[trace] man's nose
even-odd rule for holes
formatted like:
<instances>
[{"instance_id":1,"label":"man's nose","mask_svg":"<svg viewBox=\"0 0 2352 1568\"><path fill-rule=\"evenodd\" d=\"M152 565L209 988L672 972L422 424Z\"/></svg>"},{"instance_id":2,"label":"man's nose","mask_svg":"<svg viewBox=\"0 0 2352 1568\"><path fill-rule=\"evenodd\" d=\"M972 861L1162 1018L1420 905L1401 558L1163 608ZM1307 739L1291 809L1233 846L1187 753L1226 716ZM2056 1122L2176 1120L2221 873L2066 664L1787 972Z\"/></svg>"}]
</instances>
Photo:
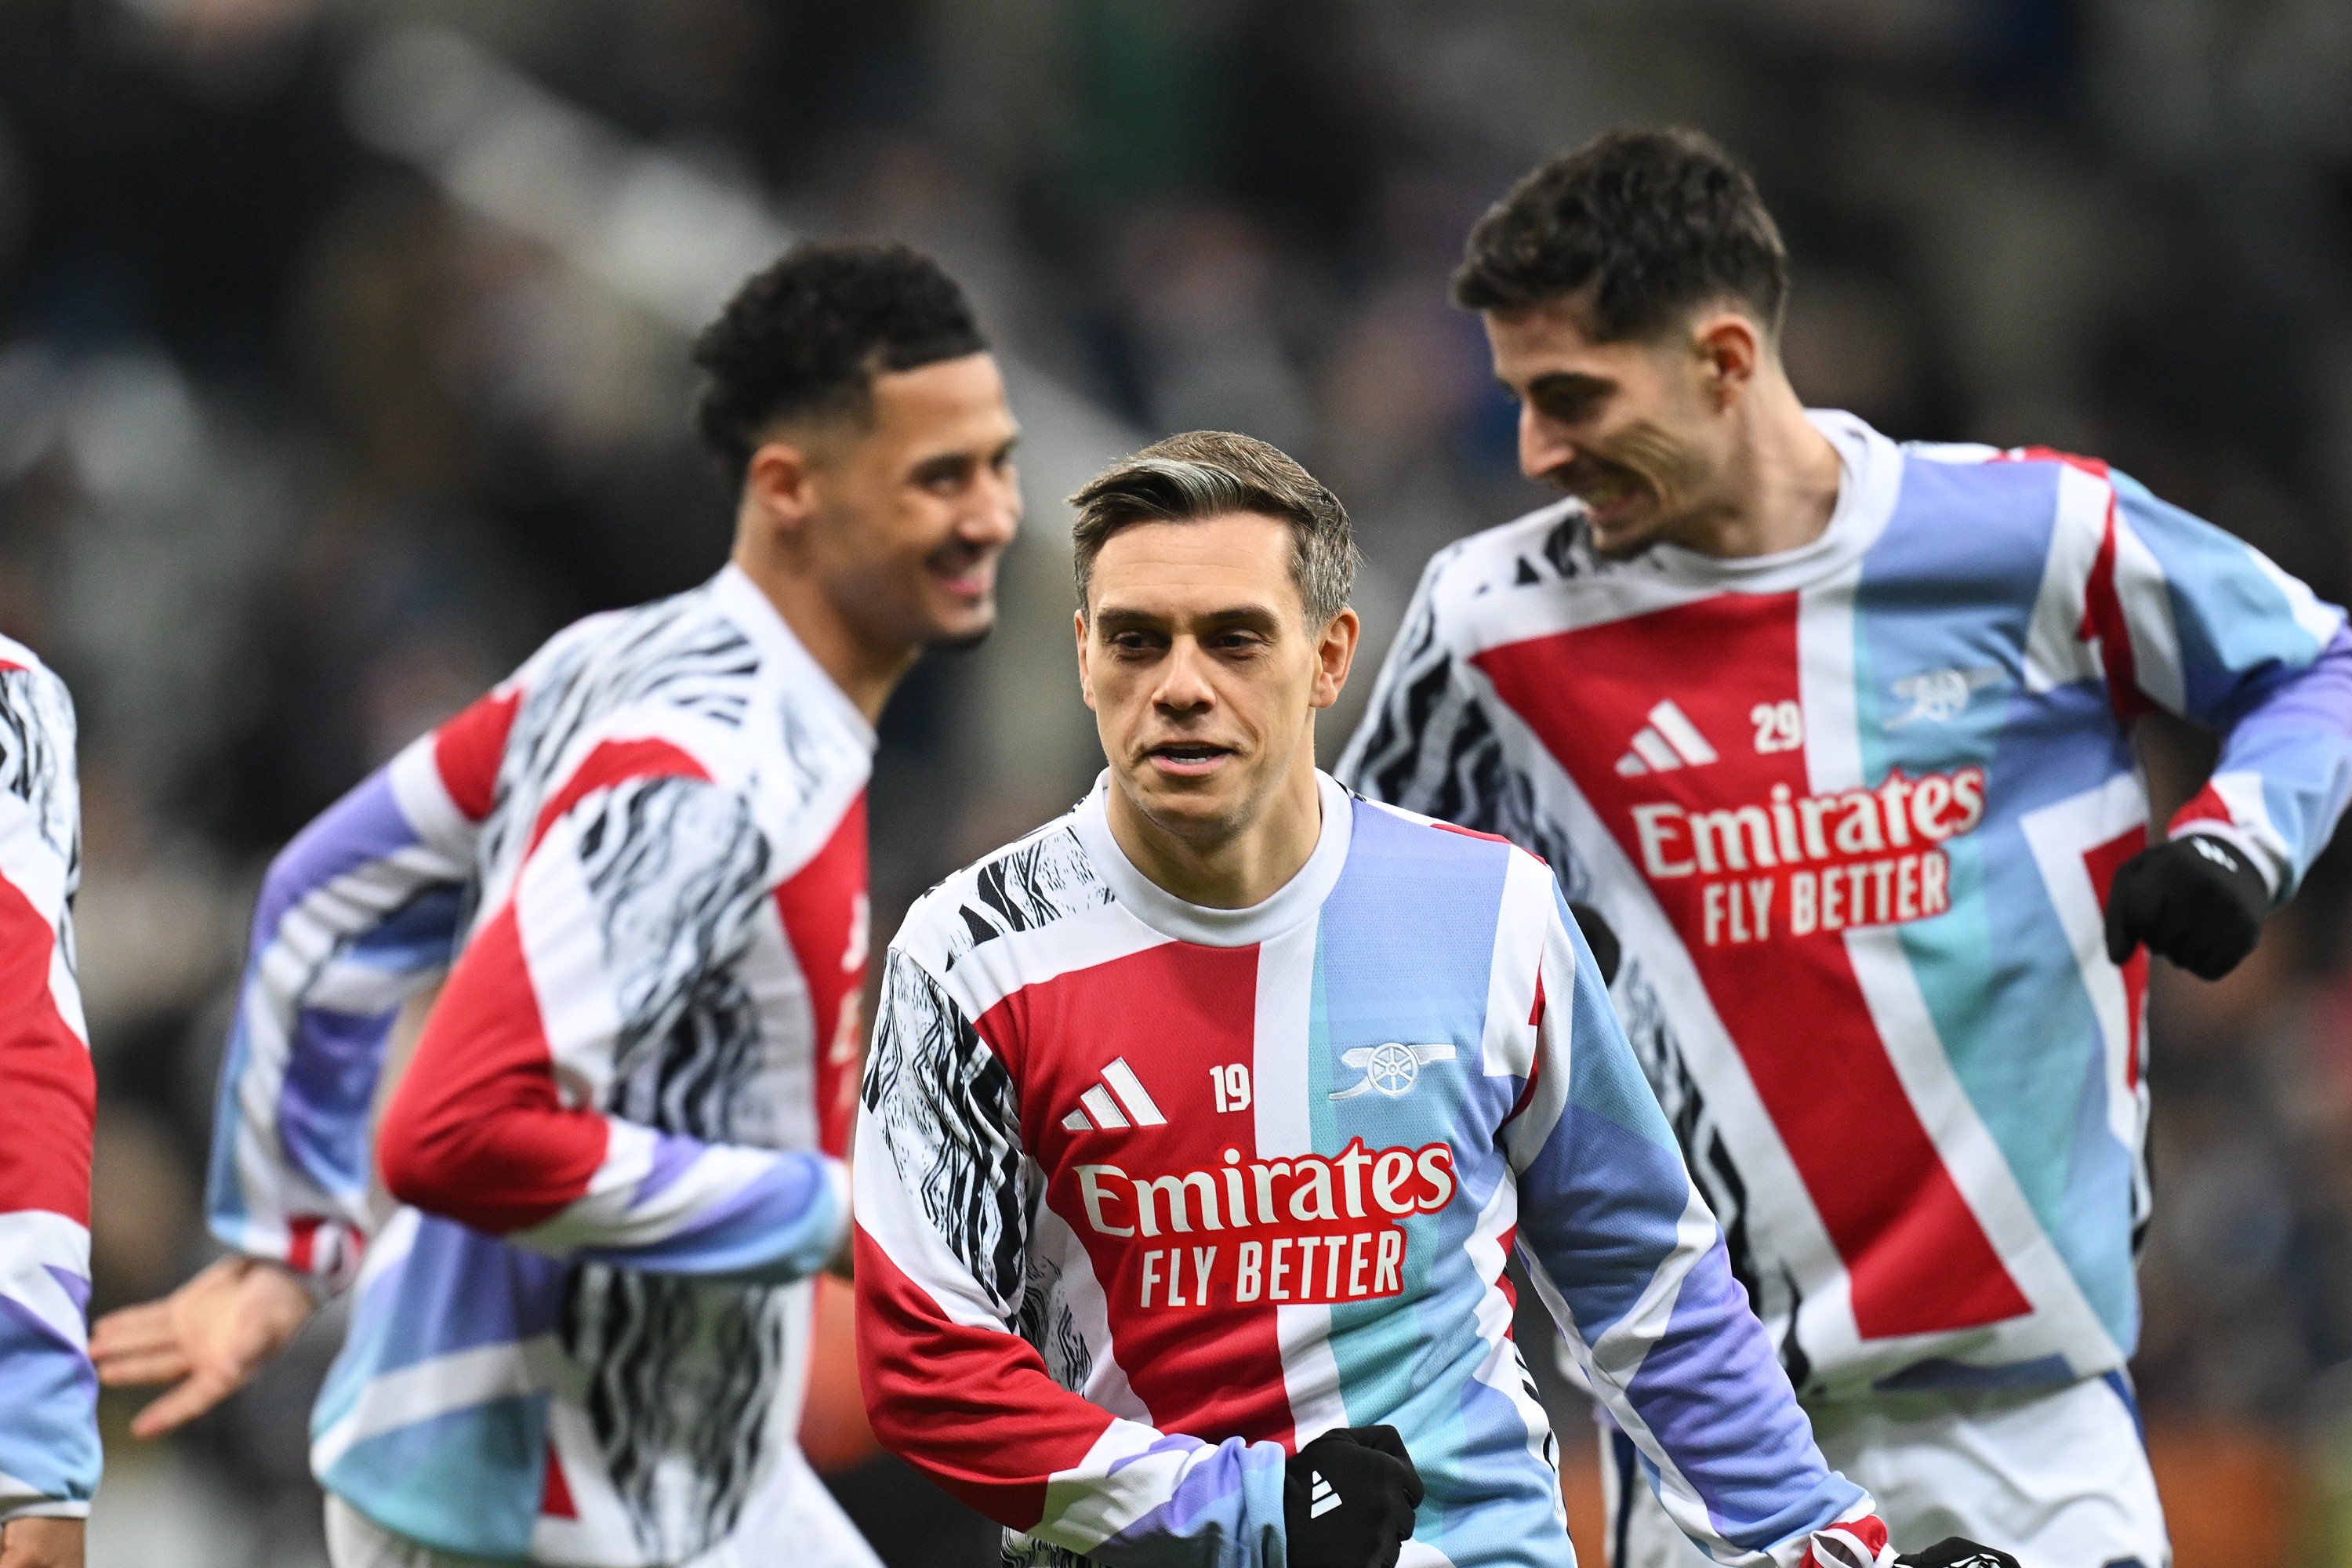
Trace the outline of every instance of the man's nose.
<instances>
[{"instance_id":1,"label":"man's nose","mask_svg":"<svg viewBox=\"0 0 2352 1568\"><path fill-rule=\"evenodd\" d=\"M968 544L999 546L1009 543L1015 537L1024 512L1017 478L1010 472L992 473L982 486L974 505L961 521L959 531Z\"/></svg>"},{"instance_id":2,"label":"man's nose","mask_svg":"<svg viewBox=\"0 0 2352 1568\"><path fill-rule=\"evenodd\" d=\"M1215 690L1207 678L1204 650L1191 637L1179 637L1172 646L1152 699L1157 707L1190 711L1213 704Z\"/></svg>"},{"instance_id":3,"label":"man's nose","mask_svg":"<svg viewBox=\"0 0 2352 1568\"><path fill-rule=\"evenodd\" d=\"M1571 462L1577 455L1576 447L1561 437L1555 426L1529 406L1521 405L1518 426L1518 458L1523 475L1538 479Z\"/></svg>"}]
</instances>

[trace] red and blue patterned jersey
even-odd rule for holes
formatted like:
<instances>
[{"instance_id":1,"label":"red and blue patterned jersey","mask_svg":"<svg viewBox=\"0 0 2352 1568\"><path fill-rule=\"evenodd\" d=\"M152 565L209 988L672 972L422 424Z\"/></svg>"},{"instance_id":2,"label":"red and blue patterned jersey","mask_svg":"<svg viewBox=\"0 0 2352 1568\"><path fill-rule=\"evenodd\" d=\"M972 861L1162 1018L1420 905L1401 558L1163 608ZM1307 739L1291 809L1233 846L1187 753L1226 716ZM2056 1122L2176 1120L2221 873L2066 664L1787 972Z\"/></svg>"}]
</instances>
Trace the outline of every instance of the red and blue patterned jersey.
<instances>
[{"instance_id":1,"label":"red and blue patterned jersey","mask_svg":"<svg viewBox=\"0 0 2352 1568\"><path fill-rule=\"evenodd\" d=\"M2219 765L2169 831L2219 835L2247 853L2283 900L2329 837L2352 787L2352 644L2342 616L2252 550L2095 462L2038 450L1897 445L1847 416L1812 416L1843 460L1842 493L1825 533L1801 550L1749 560L1710 559L1664 544L1623 563L1595 559L1572 501L1458 542L1433 560L1339 773L1365 795L1506 836L1540 853L1625 943L1616 1005L1792 1379L1808 1394L2067 1382L2122 1365L2138 1332L2133 1249L2147 1215L2144 952L2118 969L2105 954L2102 910L2114 871L2147 842L2149 806L2128 740L2133 719L2160 707L2221 733Z\"/></svg>"},{"instance_id":2,"label":"red and blue patterned jersey","mask_svg":"<svg viewBox=\"0 0 2352 1568\"><path fill-rule=\"evenodd\" d=\"M1364 802L1321 778L1322 833L1307 866L1264 904L1230 911L1183 904L1139 873L1109 835L1104 784L1076 811L950 879L917 905L889 952L856 1159L860 1361L877 1435L943 1486L1007 1527L1010 1561L1131 1568L1240 1568L1283 1562L1286 1458L1334 1426L1393 1424L1427 1486L1402 1568L1567 1563L1554 1438L1512 1339L1505 1261L1515 1247L1679 1523L1727 1566L1866 1565L1892 1553L1867 1497L1825 1466L1547 870L1499 840Z\"/></svg>"},{"instance_id":3,"label":"red and blue patterned jersey","mask_svg":"<svg viewBox=\"0 0 2352 1568\"><path fill-rule=\"evenodd\" d=\"M89 1210L95 1083L74 965L71 907L80 865L74 710L63 683L22 646L0 637L0 1521L25 1515L86 1516L100 1473L95 1378L88 1355Z\"/></svg>"},{"instance_id":4,"label":"red and blue patterned jersey","mask_svg":"<svg viewBox=\"0 0 2352 1568\"><path fill-rule=\"evenodd\" d=\"M498 689L399 755L308 827L274 862L262 891L238 1017L223 1072L210 1190L211 1225L223 1242L355 1291L349 1336L314 1412L312 1463L322 1484L388 1530L454 1554L621 1566L683 1562L742 1527L770 1531L805 1380L810 1284L848 1229L845 1142L853 1111L867 919L865 798L873 733L751 581L731 566L698 590L569 627ZM448 976L373 1140L369 1126L398 1008L446 963Z\"/></svg>"}]
</instances>

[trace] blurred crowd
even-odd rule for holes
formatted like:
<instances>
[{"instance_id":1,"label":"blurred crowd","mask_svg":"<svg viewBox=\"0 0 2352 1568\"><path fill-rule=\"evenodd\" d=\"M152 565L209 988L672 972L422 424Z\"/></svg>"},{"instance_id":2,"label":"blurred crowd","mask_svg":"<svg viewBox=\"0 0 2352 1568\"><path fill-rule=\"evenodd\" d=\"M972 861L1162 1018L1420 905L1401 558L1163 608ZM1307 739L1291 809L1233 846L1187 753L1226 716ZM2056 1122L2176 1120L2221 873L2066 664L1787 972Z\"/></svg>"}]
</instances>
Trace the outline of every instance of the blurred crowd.
<instances>
[{"instance_id":1,"label":"blurred crowd","mask_svg":"<svg viewBox=\"0 0 2352 1568\"><path fill-rule=\"evenodd\" d=\"M2258 545L2336 601L2351 594L2352 247L2352 10L2337 0L0 0L0 628L39 648L80 704L88 858L79 911L83 983L102 1089L94 1225L97 1310L164 1291L208 1255L199 1215L214 1075L259 868L309 816L578 614L677 590L716 568L731 527L728 499L687 437L685 337L749 269L796 234L893 235L933 250L968 282L1015 371L1032 515L991 646L925 664L887 716L874 801L875 900L881 929L944 869L1056 811L1086 785L1092 734L1070 679L1064 494L1126 443L1178 428L1237 427L1288 448L1348 501L1370 562L1359 600L1376 657L1430 552L1544 500L1514 469L1513 415L1444 283L1470 220L1527 165L1612 123L1697 123L1750 163L1788 237L1797 276L1785 352L1800 392L1905 437L2038 443L2098 454ZM2147 1242L2140 1386L2184 1564L2352 1561L2352 954L2342 936L2352 851L2333 852L2245 968L2212 987L2166 972L2153 1010L2157 1216ZM93 1563L320 1562L302 1426L333 1321L262 1384L176 1448L137 1450L113 1397ZM836 1479L895 1565L987 1560L987 1531L882 1461ZM2142 737L2158 797L2182 799L2210 756L2197 735L2158 726Z\"/></svg>"}]
</instances>

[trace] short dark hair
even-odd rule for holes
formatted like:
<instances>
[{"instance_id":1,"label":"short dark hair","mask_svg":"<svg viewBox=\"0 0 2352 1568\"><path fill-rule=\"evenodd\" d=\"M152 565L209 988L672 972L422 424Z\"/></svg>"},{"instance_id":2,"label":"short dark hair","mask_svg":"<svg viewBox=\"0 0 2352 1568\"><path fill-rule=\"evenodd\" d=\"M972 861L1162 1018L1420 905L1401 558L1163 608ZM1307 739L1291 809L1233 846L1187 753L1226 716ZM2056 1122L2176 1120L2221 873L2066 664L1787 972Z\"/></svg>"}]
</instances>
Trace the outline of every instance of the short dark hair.
<instances>
[{"instance_id":1,"label":"short dark hair","mask_svg":"<svg viewBox=\"0 0 2352 1568\"><path fill-rule=\"evenodd\" d=\"M1453 280L1453 298L1464 309L1503 311L1590 291L1588 309L1591 334L1601 342L1654 335L1702 304L1726 298L1745 303L1773 333L1780 327L1789 285L1787 249L1749 175L1708 137L1692 129L1612 131L1535 169L1476 222Z\"/></svg>"},{"instance_id":2,"label":"short dark hair","mask_svg":"<svg viewBox=\"0 0 2352 1568\"><path fill-rule=\"evenodd\" d=\"M693 345L692 359L701 374L693 414L698 436L739 483L764 432L779 421L805 416L864 411L876 376L986 351L987 345L962 289L932 258L898 243L805 242L747 280Z\"/></svg>"},{"instance_id":3,"label":"short dark hair","mask_svg":"<svg viewBox=\"0 0 2352 1568\"><path fill-rule=\"evenodd\" d=\"M1320 627L1346 605L1360 560L1347 514L1338 497L1279 448L1247 435L1202 431L1170 436L1110 466L1070 499L1078 514L1072 529L1078 608L1085 615L1094 561L1110 536L1138 522L1198 521L1238 512L1265 514L1286 522L1292 531L1292 577L1300 593L1309 627Z\"/></svg>"}]
</instances>

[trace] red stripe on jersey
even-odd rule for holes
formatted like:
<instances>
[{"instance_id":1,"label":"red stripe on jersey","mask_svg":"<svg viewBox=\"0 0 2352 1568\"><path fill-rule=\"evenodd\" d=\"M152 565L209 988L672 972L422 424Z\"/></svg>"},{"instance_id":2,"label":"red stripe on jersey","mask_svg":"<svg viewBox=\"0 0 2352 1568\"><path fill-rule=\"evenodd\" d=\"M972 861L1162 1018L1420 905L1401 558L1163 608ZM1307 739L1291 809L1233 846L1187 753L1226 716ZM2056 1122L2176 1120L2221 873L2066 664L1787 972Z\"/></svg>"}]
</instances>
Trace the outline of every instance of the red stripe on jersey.
<instances>
[{"instance_id":1,"label":"red stripe on jersey","mask_svg":"<svg viewBox=\"0 0 2352 1568\"><path fill-rule=\"evenodd\" d=\"M494 1235L545 1222L583 1194L607 1152L608 1128L593 1110L567 1108L561 1102L541 1014L521 942L516 907L510 900L485 926L459 958L419 1037L412 1061L384 1114L377 1143L385 1185L400 1201Z\"/></svg>"},{"instance_id":2,"label":"red stripe on jersey","mask_svg":"<svg viewBox=\"0 0 2352 1568\"><path fill-rule=\"evenodd\" d=\"M478 700L436 730L434 741L435 760L445 789L468 821L479 822L488 816L494 802L496 783L503 753L520 699L520 691L495 691Z\"/></svg>"},{"instance_id":3,"label":"red stripe on jersey","mask_svg":"<svg viewBox=\"0 0 2352 1568\"><path fill-rule=\"evenodd\" d=\"M1244 1164L1257 1157L1255 1113L1216 1095L1212 1071L1254 1059L1259 950L1170 942L1022 988L974 1024L1015 1074L1026 1146L1047 1176L1046 1201L1085 1244L1104 1294L1116 1359L1157 1426L1217 1442L1233 1436L1292 1444L1296 1431L1284 1379L1275 1308L1265 1295L1241 1302L1235 1265L1245 1239L1264 1249L1283 1229L1210 1226L1206 1208L1230 1205ZM1184 1229L1175 1228L1171 1193L1150 1236L1135 1213L1093 1224L1084 1185L1088 1170L1101 1186L1211 1171L1206 1195L1196 1188L1181 1194L1191 1212ZM1165 1121L1154 1127L1127 1105L1127 1127L1065 1126L1071 1112L1127 1099L1103 1068L1123 1058Z\"/></svg>"},{"instance_id":4,"label":"red stripe on jersey","mask_svg":"<svg viewBox=\"0 0 2352 1568\"><path fill-rule=\"evenodd\" d=\"M956 1323L860 1227L856 1237L856 1344L861 1383L875 1433L883 1445L964 1503L1004 1527L1026 1531L1043 1519L1050 1478L1079 1466L1110 1424L1108 1413L1055 1383L1036 1348L1012 1333Z\"/></svg>"},{"instance_id":5,"label":"red stripe on jersey","mask_svg":"<svg viewBox=\"0 0 2352 1568\"><path fill-rule=\"evenodd\" d=\"M685 777L707 781L710 775L696 758L671 742L656 738L603 742L594 748L542 808L533 829L530 847L534 849L551 825L591 793L635 780L662 777Z\"/></svg>"},{"instance_id":6,"label":"red stripe on jersey","mask_svg":"<svg viewBox=\"0 0 2352 1568\"><path fill-rule=\"evenodd\" d=\"M809 989L815 1053L815 1092L821 1148L837 1157L845 1155L857 1098L863 1040L859 1015L869 940L867 805L862 790L816 855L778 888L774 896L784 932Z\"/></svg>"},{"instance_id":7,"label":"red stripe on jersey","mask_svg":"<svg viewBox=\"0 0 2352 1568\"><path fill-rule=\"evenodd\" d=\"M316 1240L324 1220L320 1215L297 1215L289 1218L287 1265L296 1273L308 1274L312 1270L316 1258Z\"/></svg>"},{"instance_id":8,"label":"red stripe on jersey","mask_svg":"<svg viewBox=\"0 0 2352 1568\"><path fill-rule=\"evenodd\" d=\"M1433 821L1432 825L1441 830L1474 838L1506 844L1511 842L1504 837L1442 821Z\"/></svg>"},{"instance_id":9,"label":"red stripe on jersey","mask_svg":"<svg viewBox=\"0 0 2352 1568\"><path fill-rule=\"evenodd\" d=\"M578 1517L577 1509L554 1447L551 1444L548 1449L541 1503L540 1510L541 1516L575 1521Z\"/></svg>"},{"instance_id":10,"label":"red stripe on jersey","mask_svg":"<svg viewBox=\"0 0 2352 1568\"><path fill-rule=\"evenodd\" d=\"M2121 967L2126 1003L2126 1085L2136 1089L2139 1079L2141 1023L2147 984L2148 958L2145 946L2137 947ZM2102 916L2105 913L2114 878L2121 866L2146 847L2147 833L2145 826L2135 826L2117 837L2084 852L2084 864L2092 882Z\"/></svg>"},{"instance_id":11,"label":"red stripe on jersey","mask_svg":"<svg viewBox=\"0 0 2352 1568\"><path fill-rule=\"evenodd\" d=\"M0 1211L43 1210L87 1225L89 1203L89 1167L96 1089L90 1054L59 1014L50 984L55 940L50 925L20 889L0 877Z\"/></svg>"},{"instance_id":12,"label":"red stripe on jersey","mask_svg":"<svg viewBox=\"0 0 2352 1568\"><path fill-rule=\"evenodd\" d=\"M2136 657L2116 582L2116 566L2118 545L2116 500L2110 491L2102 542L2086 582L2084 615L2077 635L2080 640L2097 643L2111 707L2118 721L2126 724L2156 710L2158 705L2137 687L2136 672Z\"/></svg>"},{"instance_id":13,"label":"red stripe on jersey","mask_svg":"<svg viewBox=\"0 0 2352 1568\"><path fill-rule=\"evenodd\" d=\"M2234 818L2226 802L2210 782L2174 815L2168 826L2168 836L2177 836L2190 824L2207 821L2234 826Z\"/></svg>"},{"instance_id":14,"label":"red stripe on jersey","mask_svg":"<svg viewBox=\"0 0 2352 1568\"><path fill-rule=\"evenodd\" d=\"M1755 874L1744 853L1727 876L1704 877L1687 858L1649 884L1681 939L1847 1270L1858 1332L1867 1339L1979 1326L2031 1310L1964 1199L1899 1079L1864 999L1841 931L1817 929L1799 936L1789 928L1790 872ZM1800 699L1797 595L1723 595L1664 611L1490 649L1475 660L1582 790L1638 870L1648 868L1634 809L1664 802L1692 813L1753 807L1783 784L1794 798L1809 792L1803 751L1762 720ZM1751 938L1709 944L1708 906L1719 916L1737 899ZM1653 724L1663 700L1675 705L1669 727L1693 726L1714 754L1696 757ZM1670 752L1677 766L1653 765Z\"/></svg>"}]
</instances>

